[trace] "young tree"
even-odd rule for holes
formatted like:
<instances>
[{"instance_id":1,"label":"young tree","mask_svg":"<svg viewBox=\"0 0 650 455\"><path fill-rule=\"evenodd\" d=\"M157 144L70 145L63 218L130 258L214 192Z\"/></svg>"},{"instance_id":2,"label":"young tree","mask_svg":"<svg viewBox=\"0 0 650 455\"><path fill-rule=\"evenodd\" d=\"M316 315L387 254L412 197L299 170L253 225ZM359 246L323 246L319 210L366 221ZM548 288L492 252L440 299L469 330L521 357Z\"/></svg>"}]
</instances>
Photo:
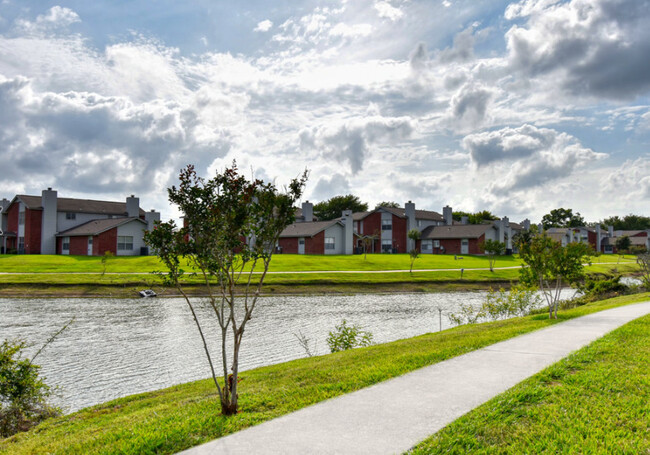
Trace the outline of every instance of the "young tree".
<instances>
[{"instance_id":1,"label":"young tree","mask_svg":"<svg viewBox=\"0 0 650 455\"><path fill-rule=\"evenodd\" d=\"M588 245L581 243L571 243L564 247L544 233L540 235L528 237L527 241L520 239L518 245L521 259L527 264L520 271L520 280L524 285L538 287L546 301L549 311L549 318L557 318L557 311L560 294L563 284L574 284L583 278L583 260L590 256L592 251Z\"/></svg>"},{"instance_id":2,"label":"young tree","mask_svg":"<svg viewBox=\"0 0 650 455\"><path fill-rule=\"evenodd\" d=\"M640 266L642 274L641 278L646 289L646 290L650 290L650 253L644 253L637 256L637 262Z\"/></svg>"},{"instance_id":3,"label":"young tree","mask_svg":"<svg viewBox=\"0 0 650 455\"><path fill-rule=\"evenodd\" d=\"M331 220L340 218L344 210L351 210L354 212L363 212L368 210L368 205L364 203L356 196L349 194L351 195L340 196L336 196L326 201L320 202L314 205L314 214L320 221Z\"/></svg>"},{"instance_id":4,"label":"young tree","mask_svg":"<svg viewBox=\"0 0 650 455\"><path fill-rule=\"evenodd\" d=\"M629 237L627 236L622 236L616 240L615 245L619 254L623 254L625 252L629 249L631 245L631 241Z\"/></svg>"},{"instance_id":5,"label":"young tree","mask_svg":"<svg viewBox=\"0 0 650 455\"><path fill-rule=\"evenodd\" d=\"M307 172L291 182L285 194L278 192L274 185L257 180L249 181L239 174L235 162L232 167L208 180L198 177L192 165L181 171L179 188L173 187L168 190L169 201L178 206L185 217L185 226L177 230L173 221L157 224L153 231L145 233L145 240L154 250L167 268L166 283L173 285L179 290L190 310L201 338L214 383L219 395L222 414L229 415L236 413L238 406L237 386L239 371L239 356L243 334L256 306L275 246L283 229L294 220L294 203L301 195L307 179ZM208 300L221 332L221 358L223 379L220 385L202 326L191 299L184 291L181 279L184 273L180 265L183 257L202 279L208 295ZM232 334L232 353L227 352L228 334ZM253 278L259 269L261 273L256 281Z\"/></svg>"},{"instance_id":6,"label":"young tree","mask_svg":"<svg viewBox=\"0 0 650 455\"><path fill-rule=\"evenodd\" d=\"M487 239L480 246L486 255L488 259L489 263L490 271L493 272L494 265L496 261L496 257L505 253L506 247L505 243L497 240Z\"/></svg>"},{"instance_id":7,"label":"young tree","mask_svg":"<svg viewBox=\"0 0 650 455\"><path fill-rule=\"evenodd\" d=\"M417 241L421 238L421 232L415 228L408 231L407 236L413 243L413 248L409 251L410 261L410 272L412 275L412 271L415 260L419 257L419 251L416 246Z\"/></svg>"},{"instance_id":8,"label":"young tree","mask_svg":"<svg viewBox=\"0 0 650 455\"><path fill-rule=\"evenodd\" d=\"M579 212L573 213L572 209L559 208L550 211L552 212L543 216L542 221L543 228L546 229L553 227L557 227L561 228L566 227L579 227L585 225L585 221Z\"/></svg>"}]
</instances>

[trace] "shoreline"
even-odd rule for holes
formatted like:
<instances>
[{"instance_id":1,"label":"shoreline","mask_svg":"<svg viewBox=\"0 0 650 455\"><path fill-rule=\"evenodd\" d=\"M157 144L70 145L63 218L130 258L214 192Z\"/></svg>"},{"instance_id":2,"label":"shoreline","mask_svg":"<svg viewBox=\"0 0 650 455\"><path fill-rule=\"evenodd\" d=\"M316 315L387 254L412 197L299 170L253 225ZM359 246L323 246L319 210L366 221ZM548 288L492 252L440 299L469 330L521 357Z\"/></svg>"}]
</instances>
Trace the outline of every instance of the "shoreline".
<instances>
[{"instance_id":1,"label":"shoreline","mask_svg":"<svg viewBox=\"0 0 650 455\"><path fill-rule=\"evenodd\" d=\"M481 281L463 280L451 280L447 281L432 281L373 283L358 282L354 283L306 284L270 284L263 287L261 296L328 295L379 294L432 293L444 292L483 291L492 288L510 288L513 282L508 280ZM133 283L122 285L106 285L96 284L92 285L29 283L0 285L0 298L140 298L138 294L140 290L149 288L154 290L160 298L177 298L182 297L175 288L168 288L161 286L140 285ZM189 296L196 297L205 297L204 286L190 286L184 288Z\"/></svg>"}]
</instances>

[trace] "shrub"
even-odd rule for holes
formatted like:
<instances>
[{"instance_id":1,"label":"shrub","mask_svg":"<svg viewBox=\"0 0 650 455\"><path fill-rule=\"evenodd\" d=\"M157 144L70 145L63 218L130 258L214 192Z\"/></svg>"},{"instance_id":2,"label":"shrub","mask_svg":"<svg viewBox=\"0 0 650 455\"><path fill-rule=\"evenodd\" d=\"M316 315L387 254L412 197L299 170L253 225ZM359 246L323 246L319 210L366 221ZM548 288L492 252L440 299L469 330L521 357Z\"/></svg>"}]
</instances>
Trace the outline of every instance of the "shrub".
<instances>
[{"instance_id":1,"label":"shrub","mask_svg":"<svg viewBox=\"0 0 650 455\"><path fill-rule=\"evenodd\" d=\"M327 343L332 353L346 350L358 347L362 347L371 345L373 336L370 332L361 330L361 328L356 325L348 326L346 320L343 320L340 325L335 326L335 330L328 333Z\"/></svg>"},{"instance_id":2,"label":"shrub","mask_svg":"<svg viewBox=\"0 0 650 455\"><path fill-rule=\"evenodd\" d=\"M40 367L33 364L31 360L21 357L27 344L21 340L16 341L4 340L0 345L0 437L4 438L19 432L25 431L46 419L60 414L60 410L48 404L47 400L51 394L51 390L45 383L43 378L39 376Z\"/></svg>"}]
</instances>

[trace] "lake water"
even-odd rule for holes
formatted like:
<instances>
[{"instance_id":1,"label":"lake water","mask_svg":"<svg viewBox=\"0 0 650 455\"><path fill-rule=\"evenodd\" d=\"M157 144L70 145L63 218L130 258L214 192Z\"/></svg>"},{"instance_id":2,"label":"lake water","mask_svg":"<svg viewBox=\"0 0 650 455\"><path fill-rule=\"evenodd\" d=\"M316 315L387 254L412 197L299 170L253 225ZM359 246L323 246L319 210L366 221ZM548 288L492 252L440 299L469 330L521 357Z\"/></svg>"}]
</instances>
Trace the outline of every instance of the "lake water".
<instances>
[{"instance_id":1,"label":"lake water","mask_svg":"<svg viewBox=\"0 0 650 455\"><path fill-rule=\"evenodd\" d=\"M0 339L21 337L34 346L28 352L31 356L53 334L75 316L75 322L36 358L49 385L58 387L57 397L53 401L69 412L88 406L135 393L154 390L210 376L202 345L187 305L182 299L0 299ZM240 370L244 370L307 356L294 334L302 333L309 339L312 353L325 354L329 352L326 342L327 334L344 319L371 332L375 343L382 343L439 330L451 327L446 314L457 311L461 303L482 304L486 292L456 292L429 294L396 294L333 296L278 296L261 298L247 327L242 344ZM207 305L198 304L198 309L216 361L219 357L219 327L211 320ZM443 309L440 321L438 308Z\"/></svg>"}]
</instances>

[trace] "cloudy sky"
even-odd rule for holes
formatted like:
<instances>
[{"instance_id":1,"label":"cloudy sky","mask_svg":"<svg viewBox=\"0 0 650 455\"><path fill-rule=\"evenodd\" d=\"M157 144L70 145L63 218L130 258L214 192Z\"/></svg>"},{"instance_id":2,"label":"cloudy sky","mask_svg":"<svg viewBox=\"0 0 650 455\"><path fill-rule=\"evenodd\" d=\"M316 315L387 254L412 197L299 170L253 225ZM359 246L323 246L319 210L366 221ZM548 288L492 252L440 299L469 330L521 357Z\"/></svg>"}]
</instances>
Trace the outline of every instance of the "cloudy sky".
<instances>
[{"instance_id":1,"label":"cloudy sky","mask_svg":"<svg viewBox=\"0 0 650 455\"><path fill-rule=\"evenodd\" d=\"M51 185L63 196L121 199L132 193L139 195L143 208L161 210L164 219L178 215L167 203L165 189L176 181L179 169L192 162L205 177L236 160L241 170L282 185L306 168L311 172L305 198L315 202L351 192L368 202L413 200L418 208L441 211L444 204L465 212L486 209L518 221L529 216L534 222L555 207L571 207L590 221L627 213L650 214L650 0L527 0L516 2L493 0L262 0L230 1L214 0L64 1L0 0L0 196L37 193Z\"/></svg>"}]
</instances>

